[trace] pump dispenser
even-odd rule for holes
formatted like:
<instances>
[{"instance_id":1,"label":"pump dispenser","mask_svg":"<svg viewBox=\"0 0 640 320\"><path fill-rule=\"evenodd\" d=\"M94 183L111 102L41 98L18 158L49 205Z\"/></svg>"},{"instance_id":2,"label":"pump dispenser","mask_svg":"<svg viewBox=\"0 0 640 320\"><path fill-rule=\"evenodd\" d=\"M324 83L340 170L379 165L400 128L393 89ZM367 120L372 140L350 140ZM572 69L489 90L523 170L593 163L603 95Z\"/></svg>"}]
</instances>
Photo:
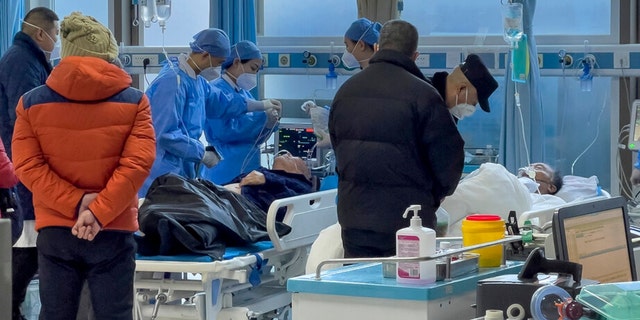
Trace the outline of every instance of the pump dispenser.
<instances>
[{"instance_id":1,"label":"pump dispenser","mask_svg":"<svg viewBox=\"0 0 640 320\"><path fill-rule=\"evenodd\" d=\"M397 257L422 257L435 254L436 248L436 234L434 230L422 226L422 220L418 214L421 209L421 205L410 205L403 214L403 218L407 218L409 212L413 212L409 227L398 230L396 234L396 249ZM398 262L397 267L397 282L405 284L427 284L435 282L436 278L436 260L416 262Z\"/></svg>"}]
</instances>

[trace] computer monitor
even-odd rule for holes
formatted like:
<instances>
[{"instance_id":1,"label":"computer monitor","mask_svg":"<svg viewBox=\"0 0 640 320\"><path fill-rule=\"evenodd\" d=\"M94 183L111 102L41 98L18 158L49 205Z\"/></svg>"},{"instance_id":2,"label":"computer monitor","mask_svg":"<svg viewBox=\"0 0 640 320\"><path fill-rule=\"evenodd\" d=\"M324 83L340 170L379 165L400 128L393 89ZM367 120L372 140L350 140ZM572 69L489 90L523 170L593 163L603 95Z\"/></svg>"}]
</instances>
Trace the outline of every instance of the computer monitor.
<instances>
[{"instance_id":1,"label":"computer monitor","mask_svg":"<svg viewBox=\"0 0 640 320\"><path fill-rule=\"evenodd\" d=\"M635 281L637 277L630 234L626 200L621 197L616 197L558 208L553 217L553 235L556 253L556 259L580 263L583 267L582 278L594 280L604 283Z\"/></svg>"},{"instance_id":2,"label":"computer monitor","mask_svg":"<svg viewBox=\"0 0 640 320\"><path fill-rule=\"evenodd\" d=\"M632 105L630 126L629 130L628 147L631 150L637 151L640 150L640 100L635 100Z\"/></svg>"},{"instance_id":3,"label":"computer monitor","mask_svg":"<svg viewBox=\"0 0 640 320\"><path fill-rule=\"evenodd\" d=\"M311 159L316 157L315 152L313 148L317 141L314 131L309 119L303 119L307 121L298 121L287 119L287 121L281 121L279 128L276 132L275 139L276 152L283 150L287 150L294 156L306 159Z\"/></svg>"}]
</instances>

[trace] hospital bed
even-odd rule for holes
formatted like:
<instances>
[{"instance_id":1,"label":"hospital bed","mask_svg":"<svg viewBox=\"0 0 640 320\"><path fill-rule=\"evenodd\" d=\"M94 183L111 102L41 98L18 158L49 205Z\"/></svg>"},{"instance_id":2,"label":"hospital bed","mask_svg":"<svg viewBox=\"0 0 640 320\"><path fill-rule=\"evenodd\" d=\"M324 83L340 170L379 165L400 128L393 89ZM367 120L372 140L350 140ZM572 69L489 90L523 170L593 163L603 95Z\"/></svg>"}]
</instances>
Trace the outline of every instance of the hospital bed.
<instances>
[{"instance_id":1,"label":"hospital bed","mask_svg":"<svg viewBox=\"0 0 640 320\"><path fill-rule=\"evenodd\" d=\"M267 214L267 230L270 240L256 243L243 248L227 248L223 261L213 261L207 256L167 256L137 257L134 285L136 293L134 304L136 319L178 319L183 320L192 319L207 320L220 319L228 320L251 319L291 319L290 310L291 295L286 290L286 279L303 274L309 249L321 230L337 222L336 199L337 190L333 189L277 200L272 203ZM276 215L279 208L285 208L286 211L283 222L293 228L289 234L279 237L275 229Z\"/></svg>"}]
</instances>

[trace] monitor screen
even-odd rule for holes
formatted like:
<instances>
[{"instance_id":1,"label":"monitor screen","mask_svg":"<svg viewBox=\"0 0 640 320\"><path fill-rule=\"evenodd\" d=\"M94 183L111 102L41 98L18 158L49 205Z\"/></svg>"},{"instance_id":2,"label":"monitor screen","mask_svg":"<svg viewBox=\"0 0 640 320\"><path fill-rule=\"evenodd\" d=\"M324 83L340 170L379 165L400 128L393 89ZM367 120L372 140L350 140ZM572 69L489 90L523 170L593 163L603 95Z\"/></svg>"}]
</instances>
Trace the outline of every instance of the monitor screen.
<instances>
[{"instance_id":1,"label":"monitor screen","mask_svg":"<svg viewBox=\"0 0 640 320\"><path fill-rule=\"evenodd\" d=\"M287 150L294 156L306 159L315 158L315 150L312 149L316 143L316 137L312 127L286 127L278 129L277 140L277 152L283 150Z\"/></svg>"},{"instance_id":2,"label":"monitor screen","mask_svg":"<svg viewBox=\"0 0 640 320\"><path fill-rule=\"evenodd\" d=\"M629 137L628 146L630 150L636 150L636 151L640 149L640 100L635 100L632 105L630 126L629 127Z\"/></svg>"},{"instance_id":3,"label":"monitor screen","mask_svg":"<svg viewBox=\"0 0 640 320\"><path fill-rule=\"evenodd\" d=\"M635 265L633 257L633 251L630 240L629 223L625 199L621 197L616 197L559 208L554 214L553 221L553 234L557 259L579 263L583 266L582 274L583 278L605 283L635 281L636 279Z\"/></svg>"}]
</instances>

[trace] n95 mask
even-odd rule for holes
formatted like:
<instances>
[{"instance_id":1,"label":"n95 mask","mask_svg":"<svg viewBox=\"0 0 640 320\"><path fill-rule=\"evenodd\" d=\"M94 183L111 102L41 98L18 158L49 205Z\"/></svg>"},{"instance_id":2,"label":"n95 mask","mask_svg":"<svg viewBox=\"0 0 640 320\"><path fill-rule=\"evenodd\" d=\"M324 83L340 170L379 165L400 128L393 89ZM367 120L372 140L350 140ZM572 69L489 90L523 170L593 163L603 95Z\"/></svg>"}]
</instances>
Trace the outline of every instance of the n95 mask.
<instances>
[{"instance_id":1,"label":"n95 mask","mask_svg":"<svg viewBox=\"0 0 640 320\"><path fill-rule=\"evenodd\" d=\"M465 94L465 103L462 103L458 104L458 97L456 94L456 105L452 108L450 110L451 114L457 118L458 120L462 120L463 118L471 116L476 110L476 107L467 103L468 99L468 89L465 88L466 93Z\"/></svg>"},{"instance_id":2,"label":"n95 mask","mask_svg":"<svg viewBox=\"0 0 640 320\"><path fill-rule=\"evenodd\" d=\"M200 76L204 77L207 81L211 81L217 79L220 75L221 67L210 67L206 68L200 72Z\"/></svg>"},{"instance_id":3,"label":"n95 mask","mask_svg":"<svg viewBox=\"0 0 640 320\"><path fill-rule=\"evenodd\" d=\"M237 79L236 83L240 88L248 91L256 87L257 83L257 74L247 73L242 73Z\"/></svg>"},{"instance_id":4,"label":"n95 mask","mask_svg":"<svg viewBox=\"0 0 640 320\"><path fill-rule=\"evenodd\" d=\"M359 67L359 62L355 56L345 48L345 50L343 54L341 59L345 67L351 69L358 67ZM355 45L354 48L355 50Z\"/></svg>"}]
</instances>

